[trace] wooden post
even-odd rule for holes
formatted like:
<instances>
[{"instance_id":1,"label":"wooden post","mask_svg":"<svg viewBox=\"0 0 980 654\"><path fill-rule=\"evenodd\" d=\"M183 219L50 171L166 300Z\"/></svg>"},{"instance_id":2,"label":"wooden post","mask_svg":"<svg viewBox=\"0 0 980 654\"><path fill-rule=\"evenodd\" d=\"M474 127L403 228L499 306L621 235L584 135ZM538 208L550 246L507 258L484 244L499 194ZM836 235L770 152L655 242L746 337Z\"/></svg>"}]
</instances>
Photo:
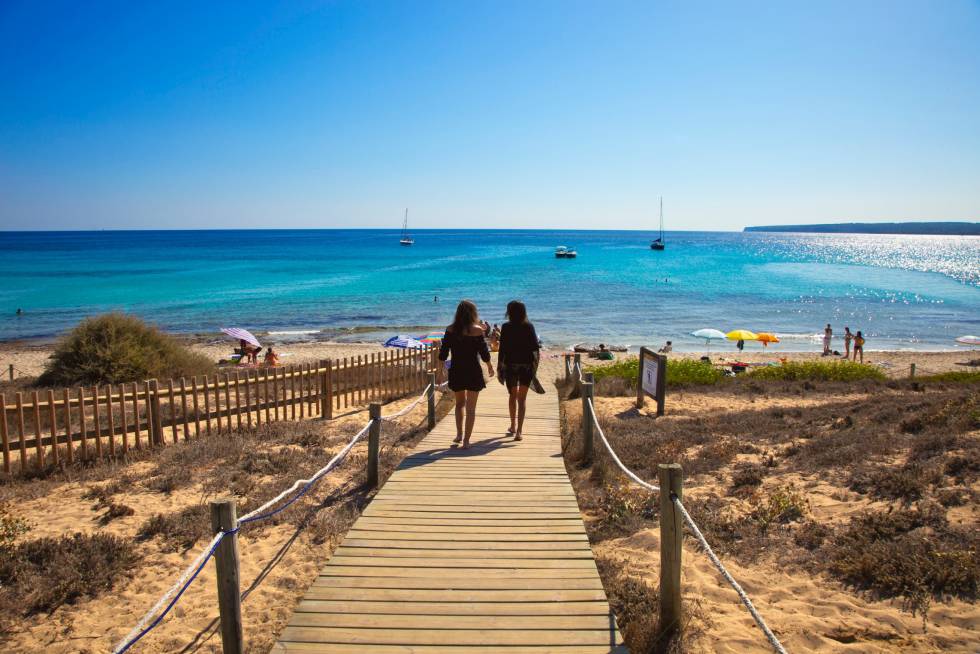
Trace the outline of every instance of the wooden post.
<instances>
[{"instance_id":1,"label":"wooden post","mask_svg":"<svg viewBox=\"0 0 980 654\"><path fill-rule=\"evenodd\" d=\"M106 402L108 429L108 441L110 457L115 457L115 423L112 398L113 385L111 383L106 386Z\"/></svg>"},{"instance_id":2,"label":"wooden post","mask_svg":"<svg viewBox=\"0 0 980 654\"><path fill-rule=\"evenodd\" d=\"M149 390L151 394L150 400L152 411L152 426L151 430L152 434L151 439L152 444L160 446L164 445L164 433L163 429L161 404L159 394L159 385L158 380L154 379L149 381Z\"/></svg>"},{"instance_id":3,"label":"wooden post","mask_svg":"<svg viewBox=\"0 0 980 654\"><path fill-rule=\"evenodd\" d=\"M245 370L244 377L245 412L246 414L246 423L249 428L252 426L252 410L251 393L250 374L248 370Z\"/></svg>"},{"instance_id":4,"label":"wooden post","mask_svg":"<svg viewBox=\"0 0 980 654\"><path fill-rule=\"evenodd\" d=\"M224 531L227 535L222 538L215 551L215 563L222 644L223 654L243 654L243 633L241 613L239 559L237 533L233 533L238 527L235 499L227 499L210 502L211 524L214 532Z\"/></svg>"},{"instance_id":5,"label":"wooden post","mask_svg":"<svg viewBox=\"0 0 980 654\"><path fill-rule=\"evenodd\" d=\"M40 404L38 391L32 391L33 414L36 442L36 464L38 469L43 469L45 458L42 442L42 436L40 410L39 404Z\"/></svg>"},{"instance_id":6,"label":"wooden post","mask_svg":"<svg viewBox=\"0 0 980 654\"><path fill-rule=\"evenodd\" d=\"M84 389L80 387L77 390L79 410L80 433L81 439L81 455L83 460L87 459L88 452L87 431L85 409L85 400Z\"/></svg>"},{"instance_id":7,"label":"wooden post","mask_svg":"<svg viewBox=\"0 0 980 654\"><path fill-rule=\"evenodd\" d=\"M429 389L427 401L428 405L428 429L431 430L435 428L436 424L436 402L435 400L437 383L436 382L437 377L435 372L429 372L428 375L430 387Z\"/></svg>"},{"instance_id":8,"label":"wooden post","mask_svg":"<svg viewBox=\"0 0 980 654\"><path fill-rule=\"evenodd\" d=\"M594 378L593 373L584 373L585 381L581 383L582 415L583 451L583 461L587 464L592 461L594 452L594 446L593 442L594 436L593 414L591 402L594 396Z\"/></svg>"},{"instance_id":9,"label":"wooden post","mask_svg":"<svg viewBox=\"0 0 980 654\"><path fill-rule=\"evenodd\" d=\"M19 440L20 460L21 464L20 467L22 471L26 470L27 464L27 456L25 438L25 424L23 402L23 392L17 392L15 398L16 398L17 418L17 424Z\"/></svg>"},{"instance_id":10,"label":"wooden post","mask_svg":"<svg viewBox=\"0 0 980 654\"><path fill-rule=\"evenodd\" d=\"M320 412L321 418L326 418L331 414L330 395L328 384L329 380L329 361L324 360L320 360L317 369L319 373L319 396Z\"/></svg>"},{"instance_id":11,"label":"wooden post","mask_svg":"<svg viewBox=\"0 0 980 654\"><path fill-rule=\"evenodd\" d=\"M124 455L129 451L128 430L126 408L125 400L126 396L125 390L126 386L125 384L119 384L119 402L121 429L122 441L122 450Z\"/></svg>"},{"instance_id":12,"label":"wooden post","mask_svg":"<svg viewBox=\"0 0 980 654\"><path fill-rule=\"evenodd\" d=\"M178 443L177 423L177 419L175 407L175 392L173 378L168 379L168 397L169 417L173 443Z\"/></svg>"},{"instance_id":13,"label":"wooden post","mask_svg":"<svg viewBox=\"0 0 980 654\"><path fill-rule=\"evenodd\" d=\"M190 434L188 414L187 391L186 379L183 376L180 380L181 403L182 411L182 422L184 441L189 440Z\"/></svg>"},{"instance_id":14,"label":"wooden post","mask_svg":"<svg viewBox=\"0 0 980 654\"><path fill-rule=\"evenodd\" d=\"M200 419L198 393L199 391L198 387L197 376L193 375L191 383L192 401L192 407L194 412L195 434L195 438L199 438L201 430L200 425Z\"/></svg>"},{"instance_id":15,"label":"wooden post","mask_svg":"<svg viewBox=\"0 0 980 654\"><path fill-rule=\"evenodd\" d=\"M68 463L73 463L74 459L72 432L72 427L70 403L70 395L68 387L63 389L64 417L66 438L67 458ZM4 428L6 424L6 420L4 420Z\"/></svg>"},{"instance_id":16,"label":"wooden post","mask_svg":"<svg viewBox=\"0 0 980 654\"><path fill-rule=\"evenodd\" d=\"M12 381L15 377L14 366L13 364L9 364L9 379Z\"/></svg>"},{"instance_id":17,"label":"wooden post","mask_svg":"<svg viewBox=\"0 0 980 654\"><path fill-rule=\"evenodd\" d=\"M287 403L289 419L295 421L297 417L296 394L297 396L296 371L296 367L294 365L287 368L287 374L289 381L288 385L289 389L288 391L289 399Z\"/></svg>"},{"instance_id":18,"label":"wooden post","mask_svg":"<svg viewBox=\"0 0 980 654\"><path fill-rule=\"evenodd\" d=\"M236 419L236 424L239 431L242 429L243 422L242 418L241 395L241 379L239 371L236 370L234 374L235 384L235 397Z\"/></svg>"},{"instance_id":19,"label":"wooden post","mask_svg":"<svg viewBox=\"0 0 980 654\"><path fill-rule=\"evenodd\" d=\"M636 408L642 408L645 403L645 393L642 382L644 363L644 359L646 351L646 347L641 347L638 357L638 375L636 383Z\"/></svg>"},{"instance_id":20,"label":"wooden post","mask_svg":"<svg viewBox=\"0 0 980 654\"><path fill-rule=\"evenodd\" d=\"M6 399L4 394L0 393L0 439L2 439L4 473L11 474L8 427L6 408Z\"/></svg>"},{"instance_id":21,"label":"wooden post","mask_svg":"<svg viewBox=\"0 0 980 654\"><path fill-rule=\"evenodd\" d=\"M52 462L56 467L59 463L58 438L58 430L57 426L55 402L54 391L49 389L47 393L47 398L49 409L49 417L51 438Z\"/></svg>"},{"instance_id":22,"label":"wooden post","mask_svg":"<svg viewBox=\"0 0 980 654\"><path fill-rule=\"evenodd\" d=\"M914 379L916 370L916 365L914 362L910 364L910 368L909 379Z\"/></svg>"},{"instance_id":23,"label":"wooden post","mask_svg":"<svg viewBox=\"0 0 980 654\"><path fill-rule=\"evenodd\" d=\"M573 365L572 372L574 379L574 381L578 382L579 369L581 371L581 354L576 352L573 356Z\"/></svg>"},{"instance_id":24,"label":"wooden post","mask_svg":"<svg viewBox=\"0 0 980 654\"><path fill-rule=\"evenodd\" d=\"M660 612L658 630L658 642L666 643L679 629L682 622L682 610L680 582L682 558L683 520L673 501L674 497L682 501L682 486L683 474L680 464L658 464L658 476L660 489L660 529L661 541L660 592Z\"/></svg>"},{"instance_id":25,"label":"wooden post","mask_svg":"<svg viewBox=\"0 0 980 654\"><path fill-rule=\"evenodd\" d=\"M269 367L262 370L263 376L263 394L265 405L265 415L266 423L269 424L272 422L272 400L270 390Z\"/></svg>"},{"instance_id":26,"label":"wooden post","mask_svg":"<svg viewBox=\"0 0 980 654\"><path fill-rule=\"evenodd\" d=\"M139 398L139 386L135 381L132 385L133 396L132 399L132 406L134 425L134 436L135 446L137 450L141 450L140 433Z\"/></svg>"},{"instance_id":27,"label":"wooden post","mask_svg":"<svg viewBox=\"0 0 980 654\"><path fill-rule=\"evenodd\" d=\"M646 394L652 395L657 403L656 416L663 416L665 411L665 400L667 356L663 354L658 354L645 347L641 347L639 355L638 375L636 380L637 388L637 396L636 405L638 409L644 406ZM651 382L650 378L645 379L646 373L645 367L648 360L652 360L656 365L656 376L653 391L649 387Z\"/></svg>"},{"instance_id":28,"label":"wooden post","mask_svg":"<svg viewBox=\"0 0 980 654\"><path fill-rule=\"evenodd\" d=\"M102 428L100 407L99 398L99 387L97 385L93 387L93 396L92 400L94 429L95 447L97 457L101 460L103 452L102 439Z\"/></svg>"},{"instance_id":29,"label":"wooden post","mask_svg":"<svg viewBox=\"0 0 980 654\"><path fill-rule=\"evenodd\" d=\"M256 426L262 426L262 398L260 390L261 387L259 383L259 373L258 369L246 374L253 374L253 386L255 398L255 408Z\"/></svg>"},{"instance_id":30,"label":"wooden post","mask_svg":"<svg viewBox=\"0 0 980 654\"><path fill-rule=\"evenodd\" d=\"M373 403L369 407L369 415L372 422L369 429L368 450L367 477L367 483L369 488L377 488L379 483L379 456L380 440L381 418L381 404Z\"/></svg>"},{"instance_id":31,"label":"wooden post","mask_svg":"<svg viewBox=\"0 0 980 654\"><path fill-rule=\"evenodd\" d=\"M232 431L232 417L230 381L230 375L226 372L224 375L225 390L224 394L225 398L225 409L226 413L225 424L228 432Z\"/></svg>"}]
</instances>

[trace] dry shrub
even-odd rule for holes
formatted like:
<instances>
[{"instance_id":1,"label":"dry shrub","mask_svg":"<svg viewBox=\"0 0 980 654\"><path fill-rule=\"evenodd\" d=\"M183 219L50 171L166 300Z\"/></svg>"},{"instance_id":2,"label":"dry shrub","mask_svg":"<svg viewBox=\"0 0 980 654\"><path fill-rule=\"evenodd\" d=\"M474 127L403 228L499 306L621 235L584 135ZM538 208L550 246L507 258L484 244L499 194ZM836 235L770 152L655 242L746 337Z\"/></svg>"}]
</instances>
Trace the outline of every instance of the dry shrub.
<instances>
[{"instance_id":1,"label":"dry shrub","mask_svg":"<svg viewBox=\"0 0 980 654\"><path fill-rule=\"evenodd\" d=\"M90 535L78 534L56 538L43 538L24 542L14 547L0 550L0 615L4 621L17 616L25 617L43 611L51 611L62 605L83 597L95 597L111 589L120 576L131 568L137 559L133 542L109 534L98 533Z\"/></svg>"},{"instance_id":2,"label":"dry shrub","mask_svg":"<svg viewBox=\"0 0 980 654\"><path fill-rule=\"evenodd\" d=\"M214 364L208 358L185 347L174 338L147 324L137 317L120 313L110 313L84 320L58 342L44 373L38 379L39 384L45 386L64 386L121 383L157 378L164 379L209 374L214 371Z\"/></svg>"},{"instance_id":3,"label":"dry shrub","mask_svg":"<svg viewBox=\"0 0 980 654\"><path fill-rule=\"evenodd\" d=\"M765 475L765 469L760 465L741 465L736 468L732 476L731 488L733 493L743 493L747 490L753 489L761 485Z\"/></svg>"},{"instance_id":4,"label":"dry shrub","mask_svg":"<svg viewBox=\"0 0 980 654\"><path fill-rule=\"evenodd\" d=\"M889 512L870 512L854 518L849 524L836 532L823 549L829 570L845 582L882 598L901 597L906 609L924 616L932 599L954 596L975 602L980 581L980 559L976 556L980 543L980 535L976 531L952 527L947 524L942 508L929 502L914 510L902 509Z\"/></svg>"},{"instance_id":5,"label":"dry shrub","mask_svg":"<svg viewBox=\"0 0 980 654\"><path fill-rule=\"evenodd\" d=\"M211 529L209 511L208 507L203 505L197 505L167 514L156 514L143 523L138 529L137 538L145 540L158 536L162 537L161 544L163 551L185 551L193 546L198 540L211 535Z\"/></svg>"},{"instance_id":6,"label":"dry shrub","mask_svg":"<svg viewBox=\"0 0 980 654\"><path fill-rule=\"evenodd\" d=\"M659 500L658 496L630 482L626 483L609 482L605 484L597 495L594 507L598 514L598 519L591 524L590 532L596 541L633 534L646 526L648 521L656 519L659 512Z\"/></svg>"},{"instance_id":7,"label":"dry shrub","mask_svg":"<svg viewBox=\"0 0 980 654\"><path fill-rule=\"evenodd\" d=\"M911 462L899 467L889 467L878 469L864 467L854 472L848 485L853 490L880 499L900 500L907 505L924 497L929 487L941 481L941 471L935 467L926 467L916 462Z\"/></svg>"},{"instance_id":8,"label":"dry shrub","mask_svg":"<svg viewBox=\"0 0 980 654\"><path fill-rule=\"evenodd\" d=\"M143 481L143 484L147 489L167 494L169 494L178 489L190 485L194 480L193 469L188 466L177 466L163 472L159 466L155 472L159 473Z\"/></svg>"},{"instance_id":9,"label":"dry shrub","mask_svg":"<svg viewBox=\"0 0 980 654\"><path fill-rule=\"evenodd\" d=\"M808 550L812 551L818 549L825 541L828 536L832 533L831 529L812 520L806 520L797 530L794 535L794 542L798 545Z\"/></svg>"},{"instance_id":10,"label":"dry shrub","mask_svg":"<svg viewBox=\"0 0 980 654\"><path fill-rule=\"evenodd\" d=\"M758 495L756 504L750 515L762 531L767 531L773 524L784 524L801 519L810 513L809 503L806 498L791 485L775 487L765 496L764 501Z\"/></svg>"},{"instance_id":11,"label":"dry shrub","mask_svg":"<svg viewBox=\"0 0 980 654\"><path fill-rule=\"evenodd\" d=\"M597 559L597 566L602 579L604 588L608 589L608 596L610 607L616 616L625 640L629 645L632 652L643 653L653 652L657 643L657 624L660 607L659 594L655 586L646 579L625 573L617 562L601 557Z\"/></svg>"},{"instance_id":12,"label":"dry shrub","mask_svg":"<svg viewBox=\"0 0 980 654\"><path fill-rule=\"evenodd\" d=\"M110 503L107 507L106 511L99 519L99 524L103 526L107 525L111 521L121 517L129 516L134 514L134 509L126 505L114 503Z\"/></svg>"}]
</instances>

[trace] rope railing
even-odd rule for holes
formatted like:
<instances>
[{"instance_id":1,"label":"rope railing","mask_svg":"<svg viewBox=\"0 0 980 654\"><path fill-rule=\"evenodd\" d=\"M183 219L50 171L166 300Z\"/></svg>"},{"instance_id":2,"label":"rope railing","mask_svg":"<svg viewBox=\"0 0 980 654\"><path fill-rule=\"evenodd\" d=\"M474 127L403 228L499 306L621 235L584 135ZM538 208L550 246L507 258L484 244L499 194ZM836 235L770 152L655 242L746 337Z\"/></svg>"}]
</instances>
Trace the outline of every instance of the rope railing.
<instances>
[{"instance_id":1,"label":"rope railing","mask_svg":"<svg viewBox=\"0 0 980 654\"><path fill-rule=\"evenodd\" d=\"M344 461L355 445L362 440L376 422L388 421L406 415L423 401L434 387L431 382L422 392L418 398L398 412L386 417L371 418L330 461L309 478L296 480L291 486L263 504L238 519L239 528L227 531L219 531L186 569L181 574L176 581L140 619L130 632L113 648L113 654L123 654L153 629L158 626L197 577L214 554L224 537L237 533L242 525L272 517L283 511L306 494L318 481ZM290 498L280 506L271 509L288 497Z\"/></svg>"},{"instance_id":2,"label":"rope railing","mask_svg":"<svg viewBox=\"0 0 980 654\"><path fill-rule=\"evenodd\" d=\"M737 582L714 552L678 497L671 492L670 498L672 502L679 510L686 524L696 538L714 566L735 591L744 605L760 628L775 651L779 654L788 654L754 606L742 587ZM635 483L653 492L660 492L660 487L650 484L642 479L626 467L613 449L599 423L596 411L591 397L586 397L586 403L588 416L606 450L619 469Z\"/></svg>"}]
</instances>

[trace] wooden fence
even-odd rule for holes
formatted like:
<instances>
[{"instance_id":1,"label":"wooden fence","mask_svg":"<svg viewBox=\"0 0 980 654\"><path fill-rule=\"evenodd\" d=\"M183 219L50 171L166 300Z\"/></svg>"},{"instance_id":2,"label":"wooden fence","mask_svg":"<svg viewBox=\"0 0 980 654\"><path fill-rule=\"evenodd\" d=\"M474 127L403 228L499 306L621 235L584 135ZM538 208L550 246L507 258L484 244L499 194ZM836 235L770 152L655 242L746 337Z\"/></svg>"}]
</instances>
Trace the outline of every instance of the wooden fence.
<instances>
[{"instance_id":1,"label":"wooden fence","mask_svg":"<svg viewBox=\"0 0 980 654\"><path fill-rule=\"evenodd\" d=\"M240 368L210 376L81 387L16 393L12 398L0 393L0 432L4 473L11 473L16 458L22 471L32 464L37 467L124 454L133 448L138 449L267 423L317 417L332 418L336 411L373 402L383 402L421 390L428 384L428 372L437 368L436 348L414 350L388 351L335 360L273 368Z\"/></svg>"}]
</instances>

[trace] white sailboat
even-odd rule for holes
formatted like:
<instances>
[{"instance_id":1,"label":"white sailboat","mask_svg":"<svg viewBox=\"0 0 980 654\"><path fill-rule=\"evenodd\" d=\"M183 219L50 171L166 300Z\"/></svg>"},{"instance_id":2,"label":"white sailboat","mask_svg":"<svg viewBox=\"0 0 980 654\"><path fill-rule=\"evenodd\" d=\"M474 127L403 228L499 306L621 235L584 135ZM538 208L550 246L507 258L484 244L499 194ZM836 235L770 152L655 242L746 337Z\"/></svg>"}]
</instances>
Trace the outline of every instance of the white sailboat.
<instances>
[{"instance_id":1,"label":"white sailboat","mask_svg":"<svg viewBox=\"0 0 980 654\"><path fill-rule=\"evenodd\" d=\"M408 210L406 207L403 223L401 238L399 242L401 246L410 246L414 244L414 240L411 236L408 230Z\"/></svg>"},{"instance_id":2,"label":"white sailboat","mask_svg":"<svg viewBox=\"0 0 980 654\"><path fill-rule=\"evenodd\" d=\"M660 236L650 243L650 249L661 251L665 249L665 245L663 229L663 214L662 195L660 198Z\"/></svg>"}]
</instances>

